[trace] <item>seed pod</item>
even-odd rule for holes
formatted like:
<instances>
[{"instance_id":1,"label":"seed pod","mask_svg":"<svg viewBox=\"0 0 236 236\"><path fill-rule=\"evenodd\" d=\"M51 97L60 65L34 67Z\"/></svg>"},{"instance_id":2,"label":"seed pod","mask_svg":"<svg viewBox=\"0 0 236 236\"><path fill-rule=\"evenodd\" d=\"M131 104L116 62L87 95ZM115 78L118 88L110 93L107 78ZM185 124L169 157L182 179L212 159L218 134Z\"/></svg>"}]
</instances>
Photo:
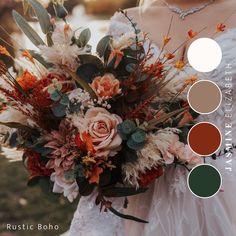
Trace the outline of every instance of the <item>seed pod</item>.
<instances>
[{"instance_id":1,"label":"seed pod","mask_svg":"<svg viewBox=\"0 0 236 236\"><path fill-rule=\"evenodd\" d=\"M58 3L54 3L56 4L53 4L54 10L56 14L57 17L61 19L65 19L68 14L68 12L64 6L64 5Z\"/></svg>"}]
</instances>

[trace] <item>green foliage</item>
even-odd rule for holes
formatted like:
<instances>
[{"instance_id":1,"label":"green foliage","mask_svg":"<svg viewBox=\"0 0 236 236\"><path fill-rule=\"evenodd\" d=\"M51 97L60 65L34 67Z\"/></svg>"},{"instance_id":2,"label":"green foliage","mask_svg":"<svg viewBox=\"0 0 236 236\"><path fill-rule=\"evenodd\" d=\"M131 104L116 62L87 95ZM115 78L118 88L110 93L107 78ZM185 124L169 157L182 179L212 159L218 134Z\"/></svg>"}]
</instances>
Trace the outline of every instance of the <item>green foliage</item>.
<instances>
[{"instance_id":1,"label":"green foliage","mask_svg":"<svg viewBox=\"0 0 236 236\"><path fill-rule=\"evenodd\" d=\"M146 135L145 131L137 127L135 123L133 121L129 120L125 120L124 122L118 125L117 129L119 134L123 140L125 140L127 145L129 149L137 151L143 148L145 144L146 140ZM131 155L126 155L129 151L129 150L124 149L125 153L125 155L130 162L131 160L136 160L137 156L132 154L131 152Z\"/></svg>"},{"instance_id":2,"label":"green foliage","mask_svg":"<svg viewBox=\"0 0 236 236\"><path fill-rule=\"evenodd\" d=\"M108 35L104 37L99 41L99 42L97 46L97 50L96 48L97 53L100 57L104 57L105 54L108 49L109 49L111 40L112 38L112 36Z\"/></svg>"},{"instance_id":3,"label":"green foliage","mask_svg":"<svg viewBox=\"0 0 236 236\"><path fill-rule=\"evenodd\" d=\"M44 42L36 32L28 23L17 11L13 10L12 14L15 21L18 26L23 32L31 41L35 46L44 45L46 44Z\"/></svg>"},{"instance_id":4,"label":"green foliage","mask_svg":"<svg viewBox=\"0 0 236 236\"><path fill-rule=\"evenodd\" d=\"M65 19L68 14L68 12L66 8L65 8L63 4L57 3L53 3L54 10L56 14L57 17L61 19Z\"/></svg>"},{"instance_id":5,"label":"green foliage","mask_svg":"<svg viewBox=\"0 0 236 236\"><path fill-rule=\"evenodd\" d=\"M121 123L117 126L118 132L122 138L123 140L127 140L128 138L136 129L137 128L135 122L134 122L130 120L125 120L125 121Z\"/></svg>"},{"instance_id":6,"label":"green foliage","mask_svg":"<svg viewBox=\"0 0 236 236\"><path fill-rule=\"evenodd\" d=\"M90 29L87 28L83 30L80 34L78 39L76 39L76 43L78 47L83 48L87 45L91 37L91 33Z\"/></svg>"},{"instance_id":7,"label":"green foliage","mask_svg":"<svg viewBox=\"0 0 236 236\"><path fill-rule=\"evenodd\" d=\"M148 221L143 220L133 216L129 215L123 214L119 212L112 207L110 207L109 210L114 214L124 219L135 221L141 223L148 223Z\"/></svg>"},{"instance_id":8,"label":"green foliage","mask_svg":"<svg viewBox=\"0 0 236 236\"><path fill-rule=\"evenodd\" d=\"M36 0L28 0L29 3L34 10L36 14L41 28L43 33L46 34L50 33L52 30L52 26L51 24L49 15L46 9Z\"/></svg>"},{"instance_id":9,"label":"green foliage","mask_svg":"<svg viewBox=\"0 0 236 236\"><path fill-rule=\"evenodd\" d=\"M57 102L58 103L54 103L52 107L52 111L55 116L59 118L61 118L65 116L66 114L66 112L67 106L66 106L62 104Z\"/></svg>"},{"instance_id":10,"label":"green foliage","mask_svg":"<svg viewBox=\"0 0 236 236\"><path fill-rule=\"evenodd\" d=\"M76 181L79 187L79 192L81 196L89 196L93 191L95 187L95 184L90 184L86 178L78 178L77 176Z\"/></svg>"}]
</instances>

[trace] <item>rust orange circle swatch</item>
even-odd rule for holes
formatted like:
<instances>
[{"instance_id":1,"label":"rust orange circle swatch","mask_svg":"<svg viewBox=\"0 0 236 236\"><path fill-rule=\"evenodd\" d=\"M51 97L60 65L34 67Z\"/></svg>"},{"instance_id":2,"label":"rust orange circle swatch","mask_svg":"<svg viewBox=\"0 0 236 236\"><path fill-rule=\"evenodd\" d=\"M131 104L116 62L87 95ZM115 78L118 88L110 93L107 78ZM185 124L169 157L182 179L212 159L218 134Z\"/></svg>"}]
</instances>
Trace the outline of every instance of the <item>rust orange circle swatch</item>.
<instances>
[{"instance_id":1,"label":"rust orange circle swatch","mask_svg":"<svg viewBox=\"0 0 236 236\"><path fill-rule=\"evenodd\" d=\"M221 134L219 130L216 126L211 123L205 122L201 122L192 127L188 135L188 142L191 149L197 154L203 156L209 156L215 153L220 148L222 139Z\"/></svg>"}]
</instances>

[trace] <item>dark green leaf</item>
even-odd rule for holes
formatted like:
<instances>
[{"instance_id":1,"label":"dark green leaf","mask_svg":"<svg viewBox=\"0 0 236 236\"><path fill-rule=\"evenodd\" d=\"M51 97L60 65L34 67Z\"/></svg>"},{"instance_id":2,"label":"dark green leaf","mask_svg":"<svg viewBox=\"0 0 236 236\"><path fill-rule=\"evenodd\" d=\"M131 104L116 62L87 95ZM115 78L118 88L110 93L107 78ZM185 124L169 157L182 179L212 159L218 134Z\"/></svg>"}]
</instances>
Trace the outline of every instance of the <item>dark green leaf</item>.
<instances>
[{"instance_id":1,"label":"dark green leaf","mask_svg":"<svg viewBox=\"0 0 236 236\"><path fill-rule=\"evenodd\" d=\"M112 207L110 207L109 210L114 214L124 219L130 220L142 223L149 223L149 222L133 216L129 215L123 214L119 212Z\"/></svg>"},{"instance_id":2,"label":"dark green leaf","mask_svg":"<svg viewBox=\"0 0 236 236\"><path fill-rule=\"evenodd\" d=\"M78 67L77 71L76 72L76 73L79 77L80 78L88 84L92 82L95 77L97 76L100 71L96 65L90 63L88 64L84 64Z\"/></svg>"},{"instance_id":3,"label":"dark green leaf","mask_svg":"<svg viewBox=\"0 0 236 236\"><path fill-rule=\"evenodd\" d=\"M97 49L96 50L99 56L102 57L104 56L106 51L109 47L109 46L112 36L108 35L104 37L99 41L99 42L97 46Z\"/></svg>"},{"instance_id":4,"label":"dark green leaf","mask_svg":"<svg viewBox=\"0 0 236 236\"><path fill-rule=\"evenodd\" d=\"M88 29L85 29L80 33L79 38L76 42L79 48L80 47L85 47L88 43L91 37L91 33L90 29L86 28Z\"/></svg>"},{"instance_id":5,"label":"dark green leaf","mask_svg":"<svg viewBox=\"0 0 236 236\"><path fill-rule=\"evenodd\" d=\"M36 14L40 25L43 33L46 34L48 34L51 30L52 32L52 26L51 24L49 15L46 9L36 0L28 0L29 4L31 5L34 10Z\"/></svg>"},{"instance_id":6,"label":"dark green leaf","mask_svg":"<svg viewBox=\"0 0 236 236\"><path fill-rule=\"evenodd\" d=\"M96 65L97 68L101 70L105 68L104 67L102 61L96 56L88 54L83 54L85 55L81 55L80 54L79 59L82 65L83 64L91 64Z\"/></svg>"},{"instance_id":7,"label":"dark green leaf","mask_svg":"<svg viewBox=\"0 0 236 236\"><path fill-rule=\"evenodd\" d=\"M108 188L103 188L103 195L107 197L124 197L131 196L146 192L149 189L147 188L139 188L139 189L128 187L106 187Z\"/></svg>"},{"instance_id":8,"label":"dark green leaf","mask_svg":"<svg viewBox=\"0 0 236 236\"><path fill-rule=\"evenodd\" d=\"M76 180L79 188L79 192L81 196L89 196L93 191L95 187L95 185L93 184L89 184L88 180L84 178L77 178Z\"/></svg>"},{"instance_id":9,"label":"dark green leaf","mask_svg":"<svg viewBox=\"0 0 236 236\"><path fill-rule=\"evenodd\" d=\"M28 23L19 13L14 10L13 10L12 14L15 21L18 26L23 32L31 41L34 45L38 46L41 45L45 45L45 44L38 34L36 32Z\"/></svg>"}]
</instances>

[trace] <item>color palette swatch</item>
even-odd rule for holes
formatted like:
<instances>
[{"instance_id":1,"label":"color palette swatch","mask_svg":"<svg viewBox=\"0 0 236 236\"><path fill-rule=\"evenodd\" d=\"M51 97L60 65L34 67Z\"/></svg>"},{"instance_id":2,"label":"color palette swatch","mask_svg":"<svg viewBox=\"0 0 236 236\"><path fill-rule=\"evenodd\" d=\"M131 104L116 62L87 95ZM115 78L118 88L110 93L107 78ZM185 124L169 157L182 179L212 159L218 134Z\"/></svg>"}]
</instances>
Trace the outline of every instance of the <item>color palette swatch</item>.
<instances>
[{"instance_id":1,"label":"color palette swatch","mask_svg":"<svg viewBox=\"0 0 236 236\"><path fill-rule=\"evenodd\" d=\"M203 156L210 156L216 152L217 152L221 144L222 139L221 134L219 130L214 124L206 122L201 122L192 127L188 135L188 141L189 145L193 152L194 152L198 155Z\"/></svg>"},{"instance_id":2,"label":"color palette swatch","mask_svg":"<svg viewBox=\"0 0 236 236\"><path fill-rule=\"evenodd\" d=\"M222 94L220 89L217 84L211 81L207 80L203 80L196 82L190 89L188 93L188 101L191 108L196 112L200 114L209 114L217 110L219 107L221 103L222 99Z\"/></svg>"},{"instance_id":3,"label":"color palette swatch","mask_svg":"<svg viewBox=\"0 0 236 236\"><path fill-rule=\"evenodd\" d=\"M220 47L215 40L207 38L201 38L194 41L190 46L188 50L188 60L190 65L199 72L210 72L216 69L220 65L222 58L222 52ZM196 112L202 115L213 113L220 107L222 100L222 94L220 89L217 84L209 80L200 80L191 86L188 93L188 102L191 108ZM222 142L222 136L219 129L213 124L209 122L200 122L192 127L188 135L188 144L192 151L198 155L203 157L210 156L218 151ZM188 186L191 192L196 196L202 198L208 198L214 196L219 191L222 181L220 173L215 167L208 164L203 164L197 166L191 170L188 176Z\"/></svg>"},{"instance_id":4,"label":"color palette swatch","mask_svg":"<svg viewBox=\"0 0 236 236\"><path fill-rule=\"evenodd\" d=\"M188 177L188 186L191 192L196 196L202 198L209 198L213 196L220 190L222 183L222 178L220 173L214 166L207 164L202 164L204 165L199 165L191 170L191 171Z\"/></svg>"}]
</instances>

